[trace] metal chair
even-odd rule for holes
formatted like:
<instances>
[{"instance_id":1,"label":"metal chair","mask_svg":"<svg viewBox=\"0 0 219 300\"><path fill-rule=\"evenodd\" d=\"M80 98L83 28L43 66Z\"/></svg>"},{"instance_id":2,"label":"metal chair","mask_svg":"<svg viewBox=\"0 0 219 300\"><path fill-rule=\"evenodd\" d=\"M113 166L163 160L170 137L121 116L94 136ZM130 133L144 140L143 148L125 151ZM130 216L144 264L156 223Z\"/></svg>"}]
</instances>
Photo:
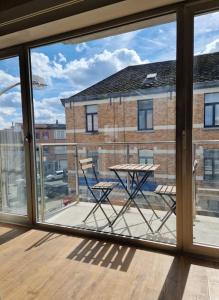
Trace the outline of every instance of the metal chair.
<instances>
[{"instance_id":1,"label":"metal chair","mask_svg":"<svg viewBox=\"0 0 219 300\"><path fill-rule=\"evenodd\" d=\"M170 217L173 212L176 216L176 202L175 198L176 194L176 186L164 185L158 185L154 192L159 195L160 195L164 202L168 207L169 208L167 212L161 220L161 224L157 230L158 233L167 221ZM170 199L170 203L166 200L165 196L169 198Z\"/></svg>"},{"instance_id":2,"label":"metal chair","mask_svg":"<svg viewBox=\"0 0 219 300\"><path fill-rule=\"evenodd\" d=\"M114 182L100 182L98 178L92 158L85 158L87 159L83 159L79 160L80 166L84 176L85 182L87 186L87 187L94 199L96 203L95 205L86 217L83 222L85 222L93 212L94 214L98 208L100 208L107 220L109 224L111 226L111 222L109 218L104 210L102 206L103 201L107 201L112 208L115 214L117 215L117 213L111 202L108 197L109 195L113 189L118 183ZM94 176L94 178L96 182L94 185L90 185L88 179L87 174L86 174L88 170L91 170ZM98 198L95 193L95 191L100 191L100 197Z\"/></svg>"},{"instance_id":3,"label":"metal chair","mask_svg":"<svg viewBox=\"0 0 219 300\"><path fill-rule=\"evenodd\" d=\"M161 224L158 229L157 232L159 232L163 226L167 221L173 212L176 216L176 186L166 185L158 185L154 192L159 195L161 196L165 203L169 208L169 209L165 215L161 220ZM195 217L196 213L196 188L193 188L193 218ZM192 169L193 177L193 183L194 185L196 171L198 166L198 160L194 160ZM166 200L165 196L169 198L170 199L170 203Z\"/></svg>"}]
</instances>

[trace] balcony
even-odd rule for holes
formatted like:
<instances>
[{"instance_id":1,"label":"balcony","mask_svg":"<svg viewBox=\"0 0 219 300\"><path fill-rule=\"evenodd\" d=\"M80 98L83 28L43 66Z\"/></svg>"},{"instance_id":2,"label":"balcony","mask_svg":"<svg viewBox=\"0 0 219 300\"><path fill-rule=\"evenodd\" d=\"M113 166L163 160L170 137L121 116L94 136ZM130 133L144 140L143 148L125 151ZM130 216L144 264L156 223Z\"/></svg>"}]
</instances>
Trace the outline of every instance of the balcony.
<instances>
[{"instance_id":1,"label":"balcony","mask_svg":"<svg viewBox=\"0 0 219 300\"><path fill-rule=\"evenodd\" d=\"M175 144L172 140L166 142L132 143L72 144L41 144L37 159L38 163L38 209L39 221L52 224L74 227L82 229L114 234L134 238L151 240L164 243L176 244L176 216L172 213L163 227L159 230L162 220L169 208L160 196L154 192L158 185L175 185ZM119 218L111 228L108 224L107 220L99 209L84 222L85 218L95 204L94 200L86 185L83 174L79 165L79 160L92 156L97 174L101 181L117 181L115 174L109 170L110 166L123 163L153 163L161 165L146 182L143 187L143 193L148 201L139 192L136 198L136 202L153 230L153 234L135 206L131 205L126 213ZM195 242L200 243L204 242L214 246L219 226L219 207L217 210L217 201L218 195L217 182L204 178L203 173L204 163L203 148L207 149L212 148L212 143L217 147L217 142L194 142L194 158L198 163L193 178L193 196L194 234ZM127 200L127 192L119 184L110 195L110 199L118 213ZM47 166L60 166L56 156L44 153L44 149L59 147L66 150L61 155L61 161L65 158L67 168L63 170L57 170L50 174ZM115 216L112 209L108 203L103 203L104 210L112 221ZM130 177L125 173L121 173L122 179L130 191ZM88 173L88 178L91 185L95 183L93 175Z\"/></svg>"}]
</instances>

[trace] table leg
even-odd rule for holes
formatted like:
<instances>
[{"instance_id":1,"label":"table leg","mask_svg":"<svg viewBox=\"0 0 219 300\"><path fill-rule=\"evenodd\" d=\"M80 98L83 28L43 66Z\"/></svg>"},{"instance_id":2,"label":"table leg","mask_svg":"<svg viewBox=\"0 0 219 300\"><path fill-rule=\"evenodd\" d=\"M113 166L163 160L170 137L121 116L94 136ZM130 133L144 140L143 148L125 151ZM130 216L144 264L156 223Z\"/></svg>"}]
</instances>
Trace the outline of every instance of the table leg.
<instances>
[{"instance_id":1,"label":"table leg","mask_svg":"<svg viewBox=\"0 0 219 300\"><path fill-rule=\"evenodd\" d=\"M157 217L158 220L159 218L159 217L148 200L147 199L147 198L144 194L141 189L139 190L145 200L148 204L151 209L156 217ZM139 182L138 175L137 177L137 173L136 171L136 175L137 183L135 180L133 175L133 182L137 185ZM132 176L130 173L129 171L129 175ZM148 178L150 175L149 173L149 175ZM145 181L144 184L146 181L145 179Z\"/></svg>"},{"instance_id":2,"label":"table leg","mask_svg":"<svg viewBox=\"0 0 219 300\"><path fill-rule=\"evenodd\" d=\"M149 223L144 216L134 199L140 190L143 185L146 181L150 174L151 173L145 173L145 174L141 180L136 186L133 192L131 193L129 193L129 192L118 173L114 169L114 172L119 180L123 187L126 191L129 196L129 197L126 204L125 204L119 212L115 219L112 221L110 226L112 226L121 215L124 214L127 209L133 200L133 202L134 204L138 210L145 222L148 226L152 233L153 233L153 231ZM133 173L133 175L131 177L135 175Z\"/></svg>"}]
</instances>

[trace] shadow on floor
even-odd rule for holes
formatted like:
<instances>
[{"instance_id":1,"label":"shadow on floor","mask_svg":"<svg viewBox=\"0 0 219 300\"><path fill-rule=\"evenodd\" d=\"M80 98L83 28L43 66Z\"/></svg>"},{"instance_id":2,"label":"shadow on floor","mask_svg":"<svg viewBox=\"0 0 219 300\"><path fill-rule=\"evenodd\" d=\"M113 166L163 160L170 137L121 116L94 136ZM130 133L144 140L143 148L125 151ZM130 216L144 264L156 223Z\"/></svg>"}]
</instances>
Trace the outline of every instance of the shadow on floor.
<instances>
[{"instance_id":1,"label":"shadow on floor","mask_svg":"<svg viewBox=\"0 0 219 300\"><path fill-rule=\"evenodd\" d=\"M190 260L185 258L186 257L178 256L180 257L175 257L171 265L162 288L162 289L158 298L158 300L167 300L172 299L179 300L183 299L184 292L191 264Z\"/></svg>"},{"instance_id":2,"label":"shadow on floor","mask_svg":"<svg viewBox=\"0 0 219 300\"><path fill-rule=\"evenodd\" d=\"M11 228L10 230L0 235L0 245L1 245L8 242L13 239L27 232L30 229L18 228Z\"/></svg>"},{"instance_id":3,"label":"shadow on floor","mask_svg":"<svg viewBox=\"0 0 219 300\"><path fill-rule=\"evenodd\" d=\"M184 299L186 299L184 294L186 285L190 271L191 267L195 265L207 268L219 269L219 263L213 262L214 261L203 260L185 256L176 256L173 261L171 265L159 296L157 300L182 300L184 295ZM203 293L205 289L206 294L208 294L208 284L206 281L206 286L203 286ZM194 292L194 299L196 299L196 291L194 285L194 290L190 293Z\"/></svg>"},{"instance_id":4,"label":"shadow on floor","mask_svg":"<svg viewBox=\"0 0 219 300\"><path fill-rule=\"evenodd\" d=\"M45 243L50 241L59 237L59 236L61 236L54 233L50 232L46 234L35 243L26 249L25 251L28 251L32 249L40 246Z\"/></svg>"},{"instance_id":5,"label":"shadow on floor","mask_svg":"<svg viewBox=\"0 0 219 300\"><path fill-rule=\"evenodd\" d=\"M121 271L126 272L130 265L137 249L117 244L112 244L107 242L87 239L84 239L66 258L86 263L96 265Z\"/></svg>"}]
</instances>

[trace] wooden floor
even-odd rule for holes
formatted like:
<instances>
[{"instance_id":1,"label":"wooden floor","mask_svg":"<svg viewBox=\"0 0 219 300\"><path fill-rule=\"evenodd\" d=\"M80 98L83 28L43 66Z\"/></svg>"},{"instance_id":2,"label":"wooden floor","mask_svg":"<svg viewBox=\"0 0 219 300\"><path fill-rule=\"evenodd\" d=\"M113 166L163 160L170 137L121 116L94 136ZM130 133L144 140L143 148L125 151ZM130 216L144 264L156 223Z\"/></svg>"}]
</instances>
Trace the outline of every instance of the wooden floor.
<instances>
[{"instance_id":1,"label":"wooden floor","mask_svg":"<svg viewBox=\"0 0 219 300\"><path fill-rule=\"evenodd\" d=\"M188 300L193 299L219 299L219 264L183 257L177 257L150 251L146 251L110 243L37 230L27 230L17 227L0 225L0 300L50 299L57 300L79 299L83 300L90 299L100 300L111 299L115 300L132 299L136 300L165 299L175 300L180 299Z\"/></svg>"}]
</instances>

